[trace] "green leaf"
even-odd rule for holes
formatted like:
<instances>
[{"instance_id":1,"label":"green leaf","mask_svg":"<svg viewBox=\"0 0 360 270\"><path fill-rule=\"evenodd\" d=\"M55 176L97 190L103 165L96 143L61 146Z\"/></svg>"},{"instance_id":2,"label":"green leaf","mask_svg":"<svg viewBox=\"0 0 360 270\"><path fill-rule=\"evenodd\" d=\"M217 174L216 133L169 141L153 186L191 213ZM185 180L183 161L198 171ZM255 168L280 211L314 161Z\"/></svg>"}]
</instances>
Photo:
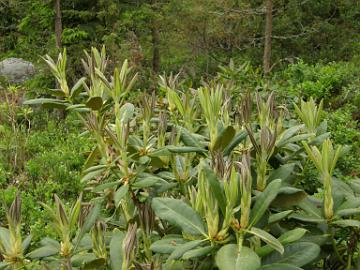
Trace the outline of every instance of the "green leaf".
<instances>
[{"instance_id":1,"label":"green leaf","mask_svg":"<svg viewBox=\"0 0 360 270\"><path fill-rule=\"evenodd\" d=\"M120 109L120 120L122 124L126 123L130 121L134 114L135 108L133 104L129 103L125 103Z\"/></svg>"},{"instance_id":2,"label":"green leaf","mask_svg":"<svg viewBox=\"0 0 360 270\"><path fill-rule=\"evenodd\" d=\"M306 230L302 228L297 228L292 230L291 230L284 233L278 238L278 241L283 245L284 245L297 241L303 237L307 231L308 230ZM270 245L266 245L256 249L256 253L261 257L263 257L267 255L273 251L273 249Z\"/></svg>"},{"instance_id":3,"label":"green leaf","mask_svg":"<svg viewBox=\"0 0 360 270\"><path fill-rule=\"evenodd\" d=\"M123 256L123 241L125 237L125 233L120 231L117 229L115 229L112 234L112 237L110 243L110 259L111 269L114 270L122 270Z\"/></svg>"},{"instance_id":4,"label":"green leaf","mask_svg":"<svg viewBox=\"0 0 360 270\"><path fill-rule=\"evenodd\" d=\"M32 235L30 234L23 240L22 245L23 252L24 251L26 251L30 244L32 239Z\"/></svg>"},{"instance_id":5,"label":"green leaf","mask_svg":"<svg viewBox=\"0 0 360 270\"><path fill-rule=\"evenodd\" d=\"M75 254L71 259L72 266L79 267L86 263L88 263L95 260L96 258L95 254L91 253L78 253L80 254Z\"/></svg>"},{"instance_id":6,"label":"green leaf","mask_svg":"<svg viewBox=\"0 0 360 270\"><path fill-rule=\"evenodd\" d=\"M162 157L171 156L172 154L168 149L167 147L163 147L158 149L157 149L152 152L148 154L148 156L153 157Z\"/></svg>"},{"instance_id":7,"label":"green leaf","mask_svg":"<svg viewBox=\"0 0 360 270\"><path fill-rule=\"evenodd\" d=\"M277 169L272 171L268 177L267 181L268 183L276 179L280 179L284 182L286 182L289 177L292 173L294 171L295 165L294 163L289 163L291 164L287 164L283 165Z\"/></svg>"},{"instance_id":8,"label":"green leaf","mask_svg":"<svg viewBox=\"0 0 360 270\"><path fill-rule=\"evenodd\" d=\"M224 151L224 156L228 156L236 146L244 140L245 140L248 135L247 131L241 131L233 137L232 141L228 144Z\"/></svg>"},{"instance_id":9,"label":"green leaf","mask_svg":"<svg viewBox=\"0 0 360 270\"><path fill-rule=\"evenodd\" d=\"M65 98L65 94L62 90L58 89L47 89L47 90L50 94L50 95L63 98L64 96Z\"/></svg>"},{"instance_id":10,"label":"green leaf","mask_svg":"<svg viewBox=\"0 0 360 270\"><path fill-rule=\"evenodd\" d=\"M37 98L39 99L34 99L28 100L23 103L25 105L42 105L43 107L50 108L54 108L65 109L69 104L62 100L55 99L49 98Z\"/></svg>"},{"instance_id":11,"label":"green leaf","mask_svg":"<svg viewBox=\"0 0 360 270\"><path fill-rule=\"evenodd\" d=\"M10 250L12 248L10 242L10 232L7 228L1 227L0 228L0 243L4 246L5 250Z\"/></svg>"},{"instance_id":12,"label":"green leaf","mask_svg":"<svg viewBox=\"0 0 360 270\"><path fill-rule=\"evenodd\" d=\"M183 244L176 247L169 257L169 260L176 259L178 259L182 257L184 253L195 248L201 244L204 240L195 240Z\"/></svg>"},{"instance_id":13,"label":"green leaf","mask_svg":"<svg viewBox=\"0 0 360 270\"><path fill-rule=\"evenodd\" d=\"M311 198L307 198L307 199L301 201L301 202L299 205L299 207L303 209L307 214L308 212L309 217L311 217L319 219L323 219L323 215L321 211L321 202L317 202L316 200L312 200Z\"/></svg>"},{"instance_id":14,"label":"green leaf","mask_svg":"<svg viewBox=\"0 0 360 270\"><path fill-rule=\"evenodd\" d=\"M86 79L87 78L84 77L80 78L72 88L70 92L70 96L73 98L77 96L83 89L84 84L86 80Z\"/></svg>"},{"instance_id":15,"label":"green leaf","mask_svg":"<svg viewBox=\"0 0 360 270\"><path fill-rule=\"evenodd\" d=\"M119 182L117 181L115 182L111 182L98 185L92 189L92 193L93 191L94 193L102 191L109 188L112 188L119 184Z\"/></svg>"},{"instance_id":16,"label":"green leaf","mask_svg":"<svg viewBox=\"0 0 360 270\"><path fill-rule=\"evenodd\" d=\"M176 127L178 128L180 133L181 133L181 137L180 138L183 143L187 146L195 147L200 148L202 148L202 145L200 144L198 139L191 133L185 128L181 127Z\"/></svg>"},{"instance_id":17,"label":"green leaf","mask_svg":"<svg viewBox=\"0 0 360 270\"><path fill-rule=\"evenodd\" d=\"M308 214L304 212L299 212L301 213L294 213L289 216L289 218L290 218L301 221L306 222L313 223L317 223L319 224L324 223L327 221L323 218L319 218Z\"/></svg>"},{"instance_id":18,"label":"green leaf","mask_svg":"<svg viewBox=\"0 0 360 270\"><path fill-rule=\"evenodd\" d=\"M286 208L297 205L303 200L307 197L307 195L303 190L291 187L281 187L277 196L273 201L271 204L272 206L277 207Z\"/></svg>"},{"instance_id":19,"label":"green leaf","mask_svg":"<svg viewBox=\"0 0 360 270\"><path fill-rule=\"evenodd\" d=\"M279 221L285 218L290 215L293 211L294 210L286 210L288 211L284 211L271 215L270 214L269 221L267 222L271 223L274 223Z\"/></svg>"},{"instance_id":20,"label":"green leaf","mask_svg":"<svg viewBox=\"0 0 360 270\"><path fill-rule=\"evenodd\" d=\"M333 221L332 224L342 227L355 227L360 228L360 221L358 220L347 219L343 219L341 220Z\"/></svg>"},{"instance_id":21,"label":"green leaf","mask_svg":"<svg viewBox=\"0 0 360 270\"><path fill-rule=\"evenodd\" d=\"M125 196L128 193L129 189L129 185L125 184L121 186L115 193L114 198L115 206L118 207L121 201Z\"/></svg>"},{"instance_id":22,"label":"green leaf","mask_svg":"<svg viewBox=\"0 0 360 270\"><path fill-rule=\"evenodd\" d=\"M96 270L103 269L102 266L103 268L106 264L106 260L103 258L98 258L91 261L87 262L83 265L81 269L88 270Z\"/></svg>"},{"instance_id":23,"label":"green leaf","mask_svg":"<svg viewBox=\"0 0 360 270\"><path fill-rule=\"evenodd\" d=\"M203 222L200 216L188 205L182 201L177 199L167 198L161 198L157 197L152 200L152 207L158 217L167 221L170 223L179 227L186 233L196 235L203 234L201 235L206 235L205 231L205 227Z\"/></svg>"},{"instance_id":24,"label":"green leaf","mask_svg":"<svg viewBox=\"0 0 360 270\"><path fill-rule=\"evenodd\" d=\"M96 203L91 209L89 213L86 217L83 225L77 237L76 248L74 249L76 249L84 235L86 233L89 231L96 221L101 211L101 205L100 203Z\"/></svg>"},{"instance_id":25,"label":"green leaf","mask_svg":"<svg viewBox=\"0 0 360 270\"><path fill-rule=\"evenodd\" d=\"M229 244L222 247L217 253L215 259L216 264L220 270L256 270L260 268L261 264L260 259L254 251L249 248L244 246L239 250L239 247L235 244Z\"/></svg>"},{"instance_id":26,"label":"green leaf","mask_svg":"<svg viewBox=\"0 0 360 270\"><path fill-rule=\"evenodd\" d=\"M297 242L285 246L284 252L283 256L276 252L272 252L270 255L263 258L263 264L281 263L288 264L299 267L301 267L311 262L317 258L320 252L320 247L314 243L306 242Z\"/></svg>"},{"instance_id":27,"label":"green leaf","mask_svg":"<svg viewBox=\"0 0 360 270\"><path fill-rule=\"evenodd\" d=\"M279 263L276 263L272 264L265 265L259 269L263 270L303 270L303 269L296 266L291 265L289 264Z\"/></svg>"},{"instance_id":28,"label":"green leaf","mask_svg":"<svg viewBox=\"0 0 360 270\"><path fill-rule=\"evenodd\" d=\"M102 98L98 96L93 96L95 97L90 97L86 103L86 105L87 107L92 109L93 110L97 111L98 110L102 107L103 103L103 102Z\"/></svg>"},{"instance_id":29,"label":"green leaf","mask_svg":"<svg viewBox=\"0 0 360 270\"><path fill-rule=\"evenodd\" d=\"M234 137L235 135L235 130L232 126L228 126L219 133L215 141L215 142L214 146L212 150L217 151L221 151L226 148Z\"/></svg>"},{"instance_id":30,"label":"green leaf","mask_svg":"<svg viewBox=\"0 0 360 270\"><path fill-rule=\"evenodd\" d=\"M275 237L263 230L254 227L250 229L252 230L245 230L249 233L254 235L258 237L266 243L271 247L277 251L282 254L284 253L284 249L283 245L279 242L279 240L275 238Z\"/></svg>"},{"instance_id":31,"label":"green leaf","mask_svg":"<svg viewBox=\"0 0 360 270\"><path fill-rule=\"evenodd\" d=\"M169 104L172 110L175 108L177 109L182 116L184 116L185 112L185 110L183 104L183 103L177 93L173 90L169 88L167 88L167 96Z\"/></svg>"},{"instance_id":32,"label":"green leaf","mask_svg":"<svg viewBox=\"0 0 360 270\"><path fill-rule=\"evenodd\" d=\"M172 153L201 153L206 152L206 149L201 148L197 147L183 146L173 146L169 145L171 146L167 146L167 149Z\"/></svg>"},{"instance_id":33,"label":"green leaf","mask_svg":"<svg viewBox=\"0 0 360 270\"><path fill-rule=\"evenodd\" d=\"M211 192L215 195L217 201L221 211L224 216L225 216L226 212L226 199L224 194L224 190L222 186L221 187L220 182L216 175L208 166L204 166L205 177L210 185Z\"/></svg>"},{"instance_id":34,"label":"green leaf","mask_svg":"<svg viewBox=\"0 0 360 270\"><path fill-rule=\"evenodd\" d=\"M100 166L96 166L88 168L85 172L84 170L84 175L81 179L81 182L84 183L89 181L99 176L105 171L106 167L107 166L101 165Z\"/></svg>"},{"instance_id":35,"label":"green leaf","mask_svg":"<svg viewBox=\"0 0 360 270\"><path fill-rule=\"evenodd\" d=\"M355 193L360 194L360 179L355 179L348 182L348 183L351 187Z\"/></svg>"},{"instance_id":36,"label":"green leaf","mask_svg":"<svg viewBox=\"0 0 360 270\"><path fill-rule=\"evenodd\" d=\"M276 197L280 189L281 185L281 179L277 179L268 184L268 185L264 191L256 197L256 201L254 206L251 210L250 225L255 225L260 219L268 208L271 203Z\"/></svg>"},{"instance_id":37,"label":"green leaf","mask_svg":"<svg viewBox=\"0 0 360 270\"><path fill-rule=\"evenodd\" d=\"M277 147L281 147L287 143L288 143L288 139L290 139L292 137L302 129L306 126L304 125L298 125L289 128L282 133L279 140L277 141L276 145Z\"/></svg>"},{"instance_id":38,"label":"green leaf","mask_svg":"<svg viewBox=\"0 0 360 270\"><path fill-rule=\"evenodd\" d=\"M57 248L57 247L49 245L50 246L43 246L27 254L26 257L33 259L43 258L47 257L60 253L60 247Z\"/></svg>"},{"instance_id":39,"label":"green leaf","mask_svg":"<svg viewBox=\"0 0 360 270\"><path fill-rule=\"evenodd\" d=\"M153 243L150 247L151 250L156 253L167 254L169 254L173 252L177 247L187 242L186 241L186 240L182 238L178 237L174 237L176 238L164 238Z\"/></svg>"},{"instance_id":40,"label":"green leaf","mask_svg":"<svg viewBox=\"0 0 360 270\"><path fill-rule=\"evenodd\" d=\"M353 215L356 215L360 214L360 207L358 208L352 208L344 209L336 211L336 215L341 217Z\"/></svg>"},{"instance_id":41,"label":"green leaf","mask_svg":"<svg viewBox=\"0 0 360 270\"><path fill-rule=\"evenodd\" d=\"M212 254L210 253L216 248L213 246L205 246L207 247L202 247L198 248L185 252L183 256L181 257L185 260L188 260L194 258L200 257L208 255Z\"/></svg>"},{"instance_id":42,"label":"green leaf","mask_svg":"<svg viewBox=\"0 0 360 270\"><path fill-rule=\"evenodd\" d=\"M164 180L162 179L154 176L150 176L145 178L139 179L133 183L132 187L140 189L141 188L145 188L153 186L158 183L158 182Z\"/></svg>"}]
</instances>

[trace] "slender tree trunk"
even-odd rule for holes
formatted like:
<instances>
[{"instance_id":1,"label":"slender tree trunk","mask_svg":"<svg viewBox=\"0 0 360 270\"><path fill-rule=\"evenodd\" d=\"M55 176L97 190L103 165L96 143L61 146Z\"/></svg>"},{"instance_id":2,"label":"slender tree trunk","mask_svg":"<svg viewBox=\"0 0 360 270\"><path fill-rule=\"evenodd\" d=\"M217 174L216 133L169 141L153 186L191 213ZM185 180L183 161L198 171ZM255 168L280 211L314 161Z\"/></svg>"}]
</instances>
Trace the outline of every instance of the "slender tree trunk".
<instances>
[{"instance_id":1,"label":"slender tree trunk","mask_svg":"<svg viewBox=\"0 0 360 270\"><path fill-rule=\"evenodd\" d=\"M55 0L55 34L56 46L59 50L61 47L61 43L62 25L61 8L61 0Z\"/></svg>"},{"instance_id":2,"label":"slender tree trunk","mask_svg":"<svg viewBox=\"0 0 360 270\"><path fill-rule=\"evenodd\" d=\"M156 86L157 77L160 67L161 56L160 55L160 39L157 19L155 18L156 14L156 8L155 6L157 2L157 0L151 0L151 3L153 11L153 16L151 28L152 42L153 55L152 56L152 73L154 86Z\"/></svg>"},{"instance_id":3,"label":"slender tree trunk","mask_svg":"<svg viewBox=\"0 0 360 270\"><path fill-rule=\"evenodd\" d=\"M152 37L153 51L152 64L152 68L153 72L155 75L159 72L160 64L160 59L161 61L160 55L159 42L160 44L159 33L159 32L156 26L153 26L152 29Z\"/></svg>"},{"instance_id":4,"label":"slender tree trunk","mask_svg":"<svg viewBox=\"0 0 360 270\"><path fill-rule=\"evenodd\" d=\"M61 40L62 30L62 25L61 6L61 0L55 0L55 37L56 47L60 52L62 44ZM65 119L66 117L66 113L65 109L60 109L59 112L59 118L61 119ZM59 84L57 80L55 80L56 88L60 88Z\"/></svg>"},{"instance_id":5,"label":"slender tree trunk","mask_svg":"<svg viewBox=\"0 0 360 270\"><path fill-rule=\"evenodd\" d=\"M273 0L266 0L266 8L265 37L264 49L263 62L264 75L266 76L269 74L271 67L271 49L272 25L272 18L273 4Z\"/></svg>"}]
</instances>

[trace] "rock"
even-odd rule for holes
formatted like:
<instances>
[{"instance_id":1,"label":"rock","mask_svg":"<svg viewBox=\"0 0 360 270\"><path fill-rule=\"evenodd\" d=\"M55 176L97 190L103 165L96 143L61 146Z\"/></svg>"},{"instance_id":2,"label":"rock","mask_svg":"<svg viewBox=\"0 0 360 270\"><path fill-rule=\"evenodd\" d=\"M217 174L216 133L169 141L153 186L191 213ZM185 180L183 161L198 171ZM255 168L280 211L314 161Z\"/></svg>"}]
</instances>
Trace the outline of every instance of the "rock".
<instances>
[{"instance_id":1,"label":"rock","mask_svg":"<svg viewBox=\"0 0 360 270\"><path fill-rule=\"evenodd\" d=\"M35 68L33 64L32 63L19 58L9 58L0 62L0 76L5 77L9 82L16 83L21 83L25 81L31 77L35 72Z\"/></svg>"}]
</instances>

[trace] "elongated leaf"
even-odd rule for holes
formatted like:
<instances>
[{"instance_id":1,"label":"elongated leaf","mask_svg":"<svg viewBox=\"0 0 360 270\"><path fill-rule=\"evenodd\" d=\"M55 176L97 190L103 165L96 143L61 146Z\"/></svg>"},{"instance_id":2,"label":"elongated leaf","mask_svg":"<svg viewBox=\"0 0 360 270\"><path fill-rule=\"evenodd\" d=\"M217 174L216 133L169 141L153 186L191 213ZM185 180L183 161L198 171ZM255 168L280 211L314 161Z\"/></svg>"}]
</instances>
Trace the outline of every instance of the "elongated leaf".
<instances>
[{"instance_id":1,"label":"elongated leaf","mask_svg":"<svg viewBox=\"0 0 360 270\"><path fill-rule=\"evenodd\" d=\"M344 202L335 210L338 211L349 209L356 209L360 207L360 197L356 197L350 196L351 197L347 197L345 202Z\"/></svg>"},{"instance_id":2,"label":"elongated leaf","mask_svg":"<svg viewBox=\"0 0 360 270\"><path fill-rule=\"evenodd\" d=\"M210 253L216 248L213 246L208 246L204 247L198 248L185 252L184 255L181 257L185 260L186 260L190 259L204 256L208 255L212 254Z\"/></svg>"},{"instance_id":3,"label":"elongated leaf","mask_svg":"<svg viewBox=\"0 0 360 270\"><path fill-rule=\"evenodd\" d=\"M172 153L201 153L206 152L206 149L201 148L199 147L181 146L167 146L167 149Z\"/></svg>"},{"instance_id":4,"label":"elongated leaf","mask_svg":"<svg viewBox=\"0 0 360 270\"><path fill-rule=\"evenodd\" d=\"M281 185L281 180L279 179L275 179L277 180L272 181L261 194L256 197L256 201L254 206L251 210L251 213L250 222L253 226L254 225L258 222L268 208L271 203L276 197L280 189Z\"/></svg>"},{"instance_id":5,"label":"elongated leaf","mask_svg":"<svg viewBox=\"0 0 360 270\"><path fill-rule=\"evenodd\" d=\"M120 120L122 124L126 123L130 121L134 114L135 108L133 104L129 103L125 103L120 109Z\"/></svg>"},{"instance_id":6,"label":"elongated leaf","mask_svg":"<svg viewBox=\"0 0 360 270\"><path fill-rule=\"evenodd\" d=\"M173 252L177 247L187 242L186 241L186 240L182 238L178 237L174 238L167 238L159 240L153 243L150 247L151 250L156 253L169 254Z\"/></svg>"},{"instance_id":7,"label":"elongated leaf","mask_svg":"<svg viewBox=\"0 0 360 270\"><path fill-rule=\"evenodd\" d=\"M284 245L297 241L303 237L307 231L308 230L306 230L302 228L297 228L286 232L279 237L278 240L282 245ZM256 252L260 257L263 257L269 254L274 250L270 245L265 245L267 246L263 246L257 249Z\"/></svg>"},{"instance_id":8,"label":"elongated leaf","mask_svg":"<svg viewBox=\"0 0 360 270\"><path fill-rule=\"evenodd\" d=\"M276 145L277 147L281 147L287 143L288 139L290 139L292 137L302 129L303 129L305 125L298 125L289 128L280 135L280 139L277 141Z\"/></svg>"},{"instance_id":9,"label":"elongated leaf","mask_svg":"<svg viewBox=\"0 0 360 270\"><path fill-rule=\"evenodd\" d=\"M340 220L334 221L331 223L341 227L355 227L360 228L360 221L358 220L346 219L342 219L344 220Z\"/></svg>"},{"instance_id":10,"label":"elongated leaf","mask_svg":"<svg viewBox=\"0 0 360 270\"><path fill-rule=\"evenodd\" d=\"M71 259L72 266L78 267L82 266L82 265L90 262L96 260L96 258L95 254L91 253L81 253L79 254L75 254Z\"/></svg>"},{"instance_id":11,"label":"elongated leaf","mask_svg":"<svg viewBox=\"0 0 360 270\"><path fill-rule=\"evenodd\" d=\"M279 263L275 263L273 264L269 264L264 266L259 269L263 270L301 270L303 269L289 264Z\"/></svg>"},{"instance_id":12,"label":"elongated leaf","mask_svg":"<svg viewBox=\"0 0 360 270\"><path fill-rule=\"evenodd\" d=\"M109 188L112 188L119 184L119 182L117 181L115 182L111 182L98 185L94 188L93 187L92 192L94 192L94 193L102 191Z\"/></svg>"},{"instance_id":13,"label":"elongated leaf","mask_svg":"<svg viewBox=\"0 0 360 270\"><path fill-rule=\"evenodd\" d=\"M125 237L125 233L115 229L112 234L112 237L110 243L110 259L111 269L114 270L122 270L123 256L123 241Z\"/></svg>"},{"instance_id":14,"label":"elongated leaf","mask_svg":"<svg viewBox=\"0 0 360 270\"><path fill-rule=\"evenodd\" d=\"M103 268L106 264L106 260L103 258L98 258L91 261L85 262L82 268L82 269L89 270L94 270L103 269Z\"/></svg>"},{"instance_id":15,"label":"elongated leaf","mask_svg":"<svg viewBox=\"0 0 360 270\"><path fill-rule=\"evenodd\" d=\"M92 109L93 110L97 111L98 110L102 107L103 103L103 102L102 98L98 96L93 96L95 97L90 97L86 103L86 106Z\"/></svg>"},{"instance_id":16,"label":"elongated leaf","mask_svg":"<svg viewBox=\"0 0 360 270\"><path fill-rule=\"evenodd\" d=\"M57 248L53 246L45 246L38 248L31 252L26 255L29 258L34 259L47 257L60 253L60 248Z\"/></svg>"},{"instance_id":17,"label":"elongated leaf","mask_svg":"<svg viewBox=\"0 0 360 270\"><path fill-rule=\"evenodd\" d=\"M123 185L116 191L114 196L114 200L116 207L118 207L121 201L125 196L127 193L129 189L129 185L125 184Z\"/></svg>"},{"instance_id":18,"label":"elongated leaf","mask_svg":"<svg viewBox=\"0 0 360 270\"><path fill-rule=\"evenodd\" d=\"M204 240L195 240L183 244L176 247L169 257L169 260L176 259L178 259L182 257L184 253L195 248L200 245L203 241Z\"/></svg>"},{"instance_id":19,"label":"elongated leaf","mask_svg":"<svg viewBox=\"0 0 360 270\"><path fill-rule=\"evenodd\" d=\"M0 241L3 246L4 246L5 250L10 250L12 248L10 242L10 233L9 229L2 227L0 227Z\"/></svg>"},{"instance_id":20,"label":"elongated leaf","mask_svg":"<svg viewBox=\"0 0 360 270\"><path fill-rule=\"evenodd\" d=\"M313 223L317 223L319 224L324 223L327 221L323 218L319 218L308 214L304 212L299 212L301 213L296 213L290 214L289 218L290 218L301 221L306 222Z\"/></svg>"},{"instance_id":21,"label":"elongated leaf","mask_svg":"<svg viewBox=\"0 0 360 270\"><path fill-rule=\"evenodd\" d=\"M38 99L33 99L27 100L23 102L23 105L41 105L45 103L51 103L60 104L64 104L65 102L65 101L53 98L36 98Z\"/></svg>"},{"instance_id":22,"label":"elongated leaf","mask_svg":"<svg viewBox=\"0 0 360 270\"><path fill-rule=\"evenodd\" d=\"M86 80L86 79L87 78L84 77L80 78L72 88L70 92L70 94L72 98L77 96L83 89L84 84Z\"/></svg>"},{"instance_id":23,"label":"elongated leaf","mask_svg":"<svg viewBox=\"0 0 360 270\"><path fill-rule=\"evenodd\" d=\"M201 145L196 137L186 129L182 127L177 127L181 133L181 137L180 137L182 142L187 146L202 148L202 145Z\"/></svg>"},{"instance_id":24,"label":"elongated leaf","mask_svg":"<svg viewBox=\"0 0 360 270\"><path fill-rule=\"evenodd\" d=\"M301 267L311 262L316 259L320 252L320 247L314 243L306 242L297 242L285 246L284 254L282 255L276 252L272 252L270 255L263 258L263 264L281 263L293 265L299 267Z\"/></svg>"},{"instance_id":25,"label":"elongated leaf","mask_svg":"<svg viewBox=\"0 0 360 270\"><path fill-rule=\"evenodd\" d=\"M182 201L177 199L167 198L161 198L157 197L152 200L152 207L158 217L162 218L170 223L179 227L186 233L196 235L202 234L206 236L204 224L200 216L188 205Z\"/></svg>"},{"instance_id":26,"label":"elongated leaf","mask_svg":"<svg viewBox=\"0 0 360 270\"><path fill-rule=\"evenodd\" d=\"M167 149L169 148L164 147L153 151L154 152L149 153L148 156L153 157L159 157L170 156L173 154Z\"/></svg>"},{"instance_id":27,"label":"elongated leaf","mask_svg":"<svg viewBox=\"0 0 360 270\"><path fill-rule=\"evenodd\" d=\"M297 205L308 196L307 195L303 190L291 187L281 187L277 196L273 201L271 204L272 206L277 207L286 208Z\"/></svg>"},{"instance_id":28,"label":"elongated leaf","mask_svg":"<svg viewBox=\"0 0 360 270\"><path fill-rule=\"evenodd\" d=\"M360 214L360 207L358 208L354 208L344 209L336 211L336 215L340 216L341 217L345 216L356 215Z\"/></svg>"},{"instance_id":29,"label":"elongated leaf","mask_svg":"<svg viewBox=\"0 0 360 270\"><path fill-rule=\"evenodd\" d=\"M217 137L213 148L212 150L217 151L221 151L227 147L235 135L235 130L232 126L228 126L220 132Z\"/></svg>"},{"instance_id":30,"label":"elongated leaf","mask_svg":"<svg viewBox=\"0 0 360 270\"><path fill-rule=\"evenodd\" d=\"M145 188L153 186L158 183L158 182L162 180L161 177L159 180L159 177L154 177L150 176L142 179L138 179L138 180L134 182L132 186L135 188Z\"/></svg>"},{"instance_id":31,"label":"elongated leaf","mask_svg":"<svg viewBox=\"0 0 360 270\"><path fill-rule=\"evenodd\" d=\"M77 238L76 248L80 243L81 239L83 238L84 234L88 232L94 224L99 215L101 211L101 205L100 203L96 203L91 209L89 213L86 217L83 225Z\"/></svg>"},{"instance_id":32,"label":"elongated leaf","mask_svg":"<svg viewBox=\"0 0 360 270\"><path fill-rule=\"evenodd\" d=\"M252 230L247 230L247 232L252 234L258 237L266 243L271 247L277 251L282 254L284 253L284 249L283 245L279 242L279 240L275 238L275 237L263 230L254 227L250 229Z\"/></svg>"},{"instance_id":33,"label":"elongated leaf","mask_svg":"<svg viewBox=\"0 0 360 270\"><path fill-rule=\"evenodd\" d=\"M247 247L242 246L240 252L237 244L229 244L222 247L217 253L215 259L216 264L220 270L256 270L260 268L261 264L260 259L254 251Z\"/></svg>"},{"instance_id":34,"label":"elongated leaf","mask_svg":"<svg viewBox=\"0 0 360 270\"><path fill-rule=\"evenodd\" d=\"M32 239L32 235L28 235L23 241L22 243L22 247L23 251L26 251L28 248L30 244Z\"/></svg>"},{"instance_id":35,"label":"elongated leaf","mask_svg":"<svg viewBox=\"0 0 360 270\"><path fill-rule=\"evenodd\" d=\"M268 183L276 179L280 179L284 182L288 180L289 177L292 173L294 171L295 165L294 163L291 163L283 165L282 166L275 170L271 172L267 180Z\"/></svg>"},{"instance_id":36,"label":"elongated leaf","mask_svg":"<svg viewBox=\"0 0 360 270\"><path fill-rule=\"evenodd\" d=\"M38 99L34 99L28 100L23 103L25 105L41 105L45 108L53 108L64 109L70 104L64 101L56 99L46 98L40 98Z\"/></svg>"},{"instance_id":37,"label":"elongated leaf","mask_svg":"<svg viewBox=\"0 0 360 270\"><path fill-rule=\"evenodd\" d=\"M81 182L84 183L89 181L99 176L105 171L105 167L101 167L95 170L91 170L88 172L86 174L86 171L84 175L81 179ZM90 167L89 169L91 169Z\"/></svg>"},{"instance_id":38,"label":"elongated leaf","mask_svg":"<svg viewBox=\"0 0 360 270\"><path fill-rule=\"evenodd\" d=\"M211 192L215 195L217 201L221 211L222 211L222 213L225 217L226 209L226 199L224 194L224 190L222 186L221 187L220 182L215 173L207 166L205 166L204 171L205 171L205 175L207 180L210 185Z\"/></svg>"},{"instance_id":39,"label":"elongated leaf","mask_svg":"<svg viewBox=\"0 0 360 270\"><path fill-rule=\"evenodd\" d=\"M323 215L321 211L321 203L320 201L316 201L309 198L306 199L301 201L301 202L299 205L300 209L301 208L311 217L319 219L323 219Z\"/></svg>"},{"instance_id":40,"label":"elongated leaf","mask_svg":"<svg viewBox=\"0 0 360 270\"><path fill-rule=\"evenodd\" d=\"M274 223L279 221L285 218L290 215L293 211L294 210L288 210L286 211L281 212L271 215L269 218L269 223Z\"/></svg>"},{"instance_id":41,"label":"elongated leaf","mask_svg":"<svg viewBox=\"0 0 360 270\"><path fill-rule=\"evenodd\" d=\"M355 193L360 194L360 179L355 179L348 182L348 183L351 187Z\"/></svg>"},{"instance_id":42,"label":"elongated leaf","mask_svg":"<svg viewBox=\"0 0 360 270\"><path fill-rule=\"evenodd\" d=\"M227 146L224 151L224 156L228 156L236 146L244 140L245 140L248 135L247 131L244 130L234 136L232 140Z\"/></svg>"}]
</instances>

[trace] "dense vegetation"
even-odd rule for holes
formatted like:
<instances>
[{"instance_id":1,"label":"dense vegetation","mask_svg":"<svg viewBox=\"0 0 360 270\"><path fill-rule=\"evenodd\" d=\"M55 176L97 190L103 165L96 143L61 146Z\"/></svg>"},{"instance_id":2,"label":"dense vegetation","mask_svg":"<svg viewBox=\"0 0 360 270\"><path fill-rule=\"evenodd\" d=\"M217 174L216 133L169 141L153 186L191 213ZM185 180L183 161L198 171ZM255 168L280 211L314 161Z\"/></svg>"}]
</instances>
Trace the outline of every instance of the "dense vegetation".
<instances>
[{"instance_id":1,"label":"dense vegetation","mask_svg":"<svg viewBox=\"0 0 360 270\"><path fill-rule=\"evenodd\" d=\"M360 34L360 7L358 1L286 1L280 0L250 1L184 0L180 1L50 0L0 1L0 60L10 57L22 57L35 63L37 71L34 77L22 84L14 84L1 77L0 98L0 201L0 269L217 269L222 270L281 269L360 269L360 108Z\"/></svg>"}]
</instances>

